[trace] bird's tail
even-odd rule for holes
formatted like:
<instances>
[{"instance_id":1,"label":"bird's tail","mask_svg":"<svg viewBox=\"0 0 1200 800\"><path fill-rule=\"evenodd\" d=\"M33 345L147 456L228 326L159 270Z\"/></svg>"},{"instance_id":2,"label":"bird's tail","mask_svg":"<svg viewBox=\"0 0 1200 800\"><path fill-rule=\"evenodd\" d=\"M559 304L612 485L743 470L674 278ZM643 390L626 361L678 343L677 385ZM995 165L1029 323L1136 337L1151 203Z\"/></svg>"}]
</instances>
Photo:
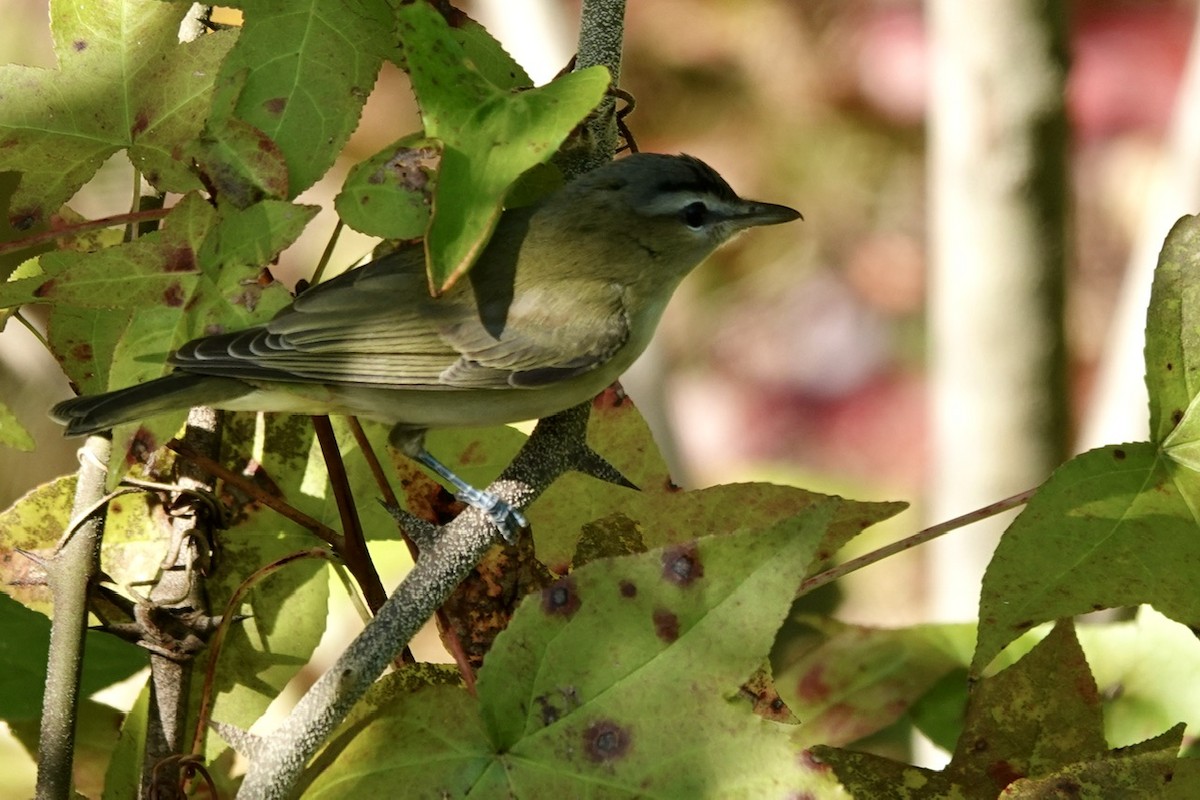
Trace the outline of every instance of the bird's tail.
<instances>
[{"instance_id":1,"label":"bird's tail","mask_svg":"<svg viewBox=\"0 0 1200 800\"><path fill-rule=\"evenodd\" d=\"M163 377L133 386L97 395L76 397L59 403L50 410L50 417L66 425L66 435L71 436L88 434L111 428L115 425L197 405L212 405L243 396L254 390L252 386L234 379L175 372Z\"/></svg>"}]
</instances>

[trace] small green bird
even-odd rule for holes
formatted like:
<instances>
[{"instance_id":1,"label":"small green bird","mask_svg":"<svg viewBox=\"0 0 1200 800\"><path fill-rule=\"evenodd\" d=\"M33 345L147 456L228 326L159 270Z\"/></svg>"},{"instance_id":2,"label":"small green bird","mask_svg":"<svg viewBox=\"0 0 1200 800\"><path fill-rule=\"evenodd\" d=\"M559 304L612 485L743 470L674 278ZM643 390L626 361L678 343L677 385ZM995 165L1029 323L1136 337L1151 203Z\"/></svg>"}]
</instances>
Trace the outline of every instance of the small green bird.
<instances>
[{"instance_id":1,"label":"small green bird","mask_svg":"<svg viewBox=\"0 0 1200 800\"><path fill-rule=\"evenodd\" d=\"M501 529L526 525L521 513L496 497L467 485L423 448L427 428L494 425L548 416L594 397L622 374L647 346L670 296L685 275L736 233L754 226L788 222L802 216L789 207L741 199L711 167L687 155L634 154L586 173L535 205L506 211L470 273L437 299L427 291L423 247L409 246L308 289L264 325L192 340L171 356L172 373L136 386L60 402L50 413L72 436L93 433L119 424L197 405L229 410L356 415L392 423L391 444L453 483L461 499L486 511Z\"/></svg>"}]
</instances>

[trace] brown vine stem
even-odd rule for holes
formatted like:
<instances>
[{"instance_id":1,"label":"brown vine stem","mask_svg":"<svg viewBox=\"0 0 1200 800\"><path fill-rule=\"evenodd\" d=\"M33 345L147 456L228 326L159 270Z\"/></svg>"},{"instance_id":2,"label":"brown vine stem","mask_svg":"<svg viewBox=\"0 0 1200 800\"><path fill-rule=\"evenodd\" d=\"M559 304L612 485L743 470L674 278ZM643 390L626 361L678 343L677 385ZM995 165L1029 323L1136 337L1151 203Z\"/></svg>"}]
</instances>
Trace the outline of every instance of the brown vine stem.
<instances>
[{"instance_id":1,"label":"brown vine stem","mask_svg":"<svg viewBox=\"0 0 1200 800\"><path fill-rule=\"evenodd\" d=\"M963 515L924 529L911 536L838 565L808 578L799 586L798 596L830 583L860 569L939 537L954 530L1025 504L1035 494L1037 486Z\"/></svg>"},{"instance_id":2,"label":"brown vine stem","mask_svg":"<svg viewBox=\"0 0 1200 800\"><path fill-rule=\"evenodd\" d=\"M324 458L331 488L339 511L343 530L339 555L357 581L372 614L376 613L386 600L387 595L366 545L364 534L334 431L328 416L312 416L311 420Z\"/></svg>"},{"instance_id":3,"label":"brown vine stem","mask_svg":"<svg viewBox=\"0 0 1200 800\"><path fill-rule=\"evenodd\" d=\"M278 570L297 561L307 559L324 559L332 561L335 557L324 548L310 548L285 555L259 568L247 577L235 588L227 602L216 631L208 646L208 660L192 740L192 755L199 756L203 755L212 706L216 675L216 666L228 632L232 624L241 619L237 613L243 598L253 587Z\"/></svg>"}]
</instances>

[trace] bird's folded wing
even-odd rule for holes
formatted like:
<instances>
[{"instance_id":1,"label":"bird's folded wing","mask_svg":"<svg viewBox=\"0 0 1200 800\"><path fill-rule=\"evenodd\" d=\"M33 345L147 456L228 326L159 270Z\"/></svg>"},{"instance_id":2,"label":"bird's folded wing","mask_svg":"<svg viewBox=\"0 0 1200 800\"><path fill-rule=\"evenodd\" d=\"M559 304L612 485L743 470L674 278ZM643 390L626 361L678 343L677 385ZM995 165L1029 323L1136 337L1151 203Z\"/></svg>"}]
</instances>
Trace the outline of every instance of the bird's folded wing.
<instances>
[{"instance_id":1,"label":"bird's folded wing","mask_svg":"<svg viewBox=\"0 0 1200 800\"><path fill-rule=\"evenodd\" d=\"M438 300L428 297L420 249L414 248L350 271L309 290L264 326L195 340L181 347L171 362L187 372L255 380L428 389L536 387L572 377L600 366L621 348L628 336L628 320L615 293L602 291L586 305L594 312L583 316L550 287L522 293L507 307L502 326L484 323L468 289Z\"/></svg>"}]
</instances>

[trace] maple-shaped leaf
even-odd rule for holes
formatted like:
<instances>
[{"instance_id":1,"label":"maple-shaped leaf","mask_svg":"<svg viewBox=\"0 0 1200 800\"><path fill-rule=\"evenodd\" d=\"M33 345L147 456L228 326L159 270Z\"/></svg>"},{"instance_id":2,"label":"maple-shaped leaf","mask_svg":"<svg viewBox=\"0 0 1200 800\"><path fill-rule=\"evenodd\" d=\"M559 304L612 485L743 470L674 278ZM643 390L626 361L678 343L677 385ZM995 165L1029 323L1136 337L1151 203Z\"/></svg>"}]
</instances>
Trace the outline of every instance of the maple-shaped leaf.
<instances>
[{"instance_id":1,"label":"maple-shaped leaf","mask_svg":"<svg viewBox=\"0 0 1200 800\"><path fill-rule=\"evenodd\" d=\"M187 6L148 0L115 0L103 3L78 3L73 0L52 0L50 7L52 32L58 70L14 65L0 66L0 171L17 171L23 175L8 212L11 224L22 231L40 223L90 179L103 162L119 150L127 150L132 163L160 190L183 192L200 187L198 180L178 156L184 144L197 137L208 110L210 89L218 66L237 36L232 32L208 34L188 44L178 42L178 30Z\"/></svg>"},{"instance_id":2,"label":"maple-shaped leaf","mask_svg":"<svg viewBox=\"0 0 1200 800\"><path fill-rule=\"evenodd\" d=\"M385 54L395 47L391 7L385 0L241 0L227 4L242 8L243 22L238 42L220 68L220 83L236 89L234 102L218 104L206 125L205 139L219 146L219 159L227 167L236 153L244 162L254 162L256 144L277 148L286 165L286 191L272 196L292 198L311 185L329 169L358 123L360 112L373 86ZM250 163L239 166L259 179L263 175ZM256 131L266 138L257 143Z\"/></svg>"},{"instance_id":3,"label":"maple-shaped leaf","mask_svg":"<svg viewBox=\"0 0 1200 800\"><path fill-rule=\"evenodd\" d=\"M608 71L598 66L563 75L545 86L521 91L511 89L521 76L503 76L501 86L494 82L496 71L492 58L481 67L467 54L480 52L481 40L474 38L457 39L440 13L429 3L412 3L397 9L398 34L404 48L404 63L420 105L426 136L443 144L442 160L432 200L432 217L425 242L431 293L440 294L466 273L485 246L499 218L509 188L523 172L548 161L577 124L600 102L609 84Z\"/></svg>"},{"instance_id":4,"label":"maple-shaped leaf","mask_svg":"<svg viewBox=\"0 0 1200 800\"><path fill-rule=\"evenodd\" d=\"M795 727L761 718L740 689L761 667L790 608L794 594L841 501L829 497L789 519L763 529L748 528L632 556L592 561L542 592L528 596L488 654L474 696L457 687L430 686L413 690L387 679L332 739L304 796L374 796L403 785L410 797L723 797L842 797L826 767L811 762L794 739Z\"/></svg>"},{"instance_id":5,"label":"maple-shaped leaf","mask_svg":"<svg viewBox=\"0 0 1200 800\"><path fill-rule=\"evenodd\" d=\"M1111 750L1104 737L1102 699L1070 621L1060 622L1048 636L1015 664L977 683L969 699L964 727L950 764L941 772L915 767L878 756L821 746L813 749L818 758L832 766L840 781L856 797L922 798L1060 797L1068 794L1044 793L1047 781L1054 776L1070 777L1056 786L1061 790L1074 783L1073 797L1147 797L1190 796L1160 794L1172 770L1185 762L1174 760L1184 731L1182 725L1142 746ZM1132 786L1146 793L1125 791L1103 794L1098 790L1111 785ZM1147 765L1136 757L1158 752L1158 762Z\"/></svg>"}]
</instances>

